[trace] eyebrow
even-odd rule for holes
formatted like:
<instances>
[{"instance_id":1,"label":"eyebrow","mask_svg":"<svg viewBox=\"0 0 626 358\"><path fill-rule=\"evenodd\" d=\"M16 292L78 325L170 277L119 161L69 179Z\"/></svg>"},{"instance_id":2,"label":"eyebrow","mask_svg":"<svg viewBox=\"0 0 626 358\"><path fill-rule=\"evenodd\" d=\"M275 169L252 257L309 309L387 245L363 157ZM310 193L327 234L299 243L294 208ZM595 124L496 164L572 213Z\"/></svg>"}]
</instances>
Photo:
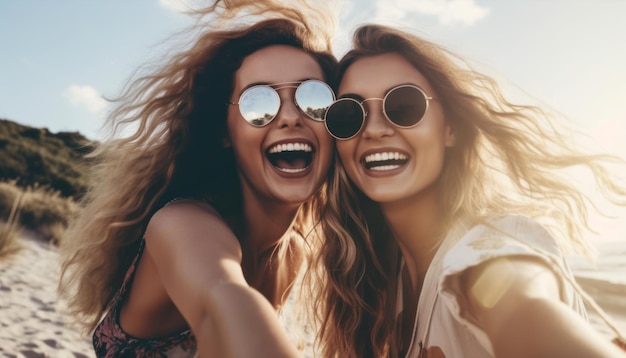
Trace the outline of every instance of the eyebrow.
<instances>
[{"instance_id":1,"label":"eyebrow","mask_svg":"<svg viewBox=\"0 0 626 358\"><path fill-rule=\"evenodd\" d=\"M421 86L415 83L409 82L406 82L402 83L396 84L386 89L385 90L382 98L392 89L399 86L409 85L418 87L419 88L426 92L424 88ZM366 98L358 94L354 93L345 93L338 97L338 99L343 98L349 98L361 101L365 100ZM370 97L373 98L380 98L378 97Z\"/></svg>"},{"instance_id":2,"label":"eyebrow","mask_svg":"<svg viewBox=\"0 0 626 358\"><path fill-rule=\"evenodd\" d=\"M360 102L364 100L364 97L354 93L347 93L338 97L338 99L348 98L356 100Z\"/></svg>"}]
</instances>

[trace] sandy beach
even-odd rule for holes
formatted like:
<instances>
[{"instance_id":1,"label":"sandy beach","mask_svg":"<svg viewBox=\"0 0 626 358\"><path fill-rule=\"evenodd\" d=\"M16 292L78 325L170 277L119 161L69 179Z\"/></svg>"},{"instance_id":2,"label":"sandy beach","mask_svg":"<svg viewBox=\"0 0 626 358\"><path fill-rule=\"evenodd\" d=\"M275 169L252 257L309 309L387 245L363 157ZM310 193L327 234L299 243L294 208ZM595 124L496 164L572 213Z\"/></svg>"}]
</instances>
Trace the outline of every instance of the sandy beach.
<instances>
[{"instance_id":1,"label":"sandy beach","mask_svg":"<svg viewBox=\"0 0 626 358\"><path fill-rule=\"evenodd\" d=\"M89 337L81 337L76 327L71 324L69 317L64 314L57 301L56 287L59 275L58 256L56 250L48 244L29 238L21 240L23 247L20 252L0 262L0 357L16 357L37 358L41 357L64 358L78 358L95 357Z\"/></svg>"},{"instance_id":2,"label":"sandy beach","mask_svg":"<svg viewBox=\"0 0 626 358\"><path fill-rule=\"evenodd\" d=\"M21 357L32 358L46 357L61 358L95 358L89 337L81 337L67 315L63 313L57 299L56 288L59 272L56 248L32 238L23 238L21 251L9 258L0 260L0 357L13 358ZM592 278L579 278L578 282L598 303L622 330L626 332L626 286ZM605 324L589 309L590 319L600 332L610 337L612 334Z\"/></svg>"}]
</instances>

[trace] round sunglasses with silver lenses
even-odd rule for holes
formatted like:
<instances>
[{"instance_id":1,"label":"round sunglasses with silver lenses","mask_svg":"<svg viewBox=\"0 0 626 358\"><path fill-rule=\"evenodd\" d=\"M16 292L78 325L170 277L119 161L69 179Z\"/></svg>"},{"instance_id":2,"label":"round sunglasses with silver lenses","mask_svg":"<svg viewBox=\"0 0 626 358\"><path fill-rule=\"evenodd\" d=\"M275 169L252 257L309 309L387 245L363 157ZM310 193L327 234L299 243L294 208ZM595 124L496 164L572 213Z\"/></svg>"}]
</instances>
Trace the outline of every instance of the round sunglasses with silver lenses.
<instances>
[{"instance_id":1,"label":"round sunglasses with silver lenses","mask_svg":"<svg viewBox=\"0 0 626 358\"><path fill-rule=\"evenodd\" d=\"M327 129L332 136L338 139L344 140L352 138L360 132L364 124L367 113L363 105L366 101L375 100L383 100L383 112L386 118L394 125L403 128L409 128L415 126L422 120L426 113L429 105L429 100L434 99L426 94L421 88L414 85L401 85L391 89L385 94L384 98L371 98L360 100L347 97L338 99L326 110L325 123Z\"/></svg>"},{"instance_id":2,"label":"round sunglasses with silver lenses","mask_svg":"<svg viewBox=\"0 0 626 358\"><path fill-rule=\"evenodd\" d=\"M296 88L294 96L295 103L300 110L310 118L317 121L323 121L328 107L332 104L335 98L334 93L330 87L324 82L317 80L309 80L300 82L288 82L269 85L256 85L249 88L242 92L237 103L230 102L230 104L239 106L240 113L245 120L252 125L258 127L262 127L268 124L275 118L279 111L281 106L281 100L277 90L284 88Z\"/></svg>"}]
</instances>

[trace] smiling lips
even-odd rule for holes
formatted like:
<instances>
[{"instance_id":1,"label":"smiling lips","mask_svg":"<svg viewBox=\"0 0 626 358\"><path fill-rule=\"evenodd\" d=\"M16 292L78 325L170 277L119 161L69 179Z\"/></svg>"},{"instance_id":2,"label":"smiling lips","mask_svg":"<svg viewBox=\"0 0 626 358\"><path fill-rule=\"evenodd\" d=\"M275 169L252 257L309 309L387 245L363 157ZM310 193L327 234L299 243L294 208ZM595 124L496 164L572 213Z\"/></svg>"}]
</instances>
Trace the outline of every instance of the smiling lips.
<instances>
[{"instance_id":1,"label":"smiling lips","mask_svg":"<svg viewBox=\"0 0 626 358\"><path fill-rule=\"evenodd\" d=\"M312 147L309 143L301 142L292 142L288 143L279 143L267 149L267 156L269 160L275 168L282 172L291 174L300 173L306 170L312 161L313 153ZM408 162L408 156L403 153L390 151L367 154L362 161L366 169L380 172L393 170L399 168Z\"/></svg>"},{"instance_id":2,"label":"smiling lips","mask_svg":"<svg viewBox=\"0 0 626 358\"><path fill-rule=\"evenodd\" d=\"M304 172L308 168L312 161L313 155L313 150L311 144L304 142L291 142L287 143L280 143L268 148L266 155L273 166L282 172L291 174Z\"/></svg>"},{"instance_id":3,"label":"smiling lips","mask_svg":"<svg viewBox=\"0 0 626 358\"><path fill-rule=\"evenodd\" d=\"M407 163L408 159L407 155L399 152L385 151L386 152L381 152L369 154L364 157L362 161L363 164L366 169L376 171L388 171L396 169L402 166Z\"/></svg>"}]
</instances>

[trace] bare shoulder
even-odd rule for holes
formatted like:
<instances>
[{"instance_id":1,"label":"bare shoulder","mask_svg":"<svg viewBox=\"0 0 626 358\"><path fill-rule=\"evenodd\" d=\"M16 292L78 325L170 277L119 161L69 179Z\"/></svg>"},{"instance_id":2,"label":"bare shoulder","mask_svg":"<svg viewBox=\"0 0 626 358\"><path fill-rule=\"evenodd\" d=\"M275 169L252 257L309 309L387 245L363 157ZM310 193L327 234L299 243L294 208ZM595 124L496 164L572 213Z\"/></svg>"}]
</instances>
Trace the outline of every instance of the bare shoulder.
<instances>
[{"instance_id":1,"label":"bare shoulder","mask_svg":"<svg viewBox=\"0 0 626 358\"><path fill-rule=\"evenodd\" d=\"M155 212L150 221L149 225L157 225L161 228L162 225L175 225L182 222L200 217L208 218L212 217L218 219L221 217L216 210L209 204L202 201L190 199L180 199L169 203Z\"/></svg>"},{"instance_id":2,"label":"bare shoulder","mask_svg":"<svg viewBox=\"0 0 626 358\"><path fill-rule=\"evenodd\" d=\"M556 301L560 301L560 286L556 275L545 263L535 258L522 256L506 256L490 260L467 270L464 274L462 280L464 284L466 298L469 303L470 314L479 322L489 317L506 317L508 312L517 309L524 302L538 299Z\"/></svg>"},{"instance_id":3,"label":"bare shoulder","mask_svg":"<svg viewBox=\"0 0 626 358\"><path fill-rule=\"evenodd\" d=\"M505 256L490 260L467 270L464 277L467 284L468 289L480 290L486 288L481 285L500 283L501 287L526 292L532 292L531 288L535 287L556 288L558 293L558 284L557 277L547 264L536 258L523 256Z\"/></svg>"},{"instance_id":4,"label":"bare shoulder","mask_svg":"<svg viewBox=\"0 0 626 358\"><path fill-rule=\"evenodd\" d=\"M216 250L223 255L233 255L238 258L241 254L239 242L225 221L213 207L207 203L200 201L188 199L182 199L171 203L158 210L152 217L145 232L146 245L152 252L164 250L163 254L168 255L183 251L201 250L207 252Z\"/></svg>"},{"instance_id":5,"label":"bare shoulder","mask_svg":"<svg viewBox=\"0 0 626 358\"><path fill-rule=\"evenodd\" d=\"M185 321L192 327L197 328L207 311L206 300L214 286L224 282L229 282L246 285L241 268L241 248L235 235L220 215L207 203L191 200L178 200L161 208L152 216L145 233L145 257L141 260L134 285L141 299L135 300L134 312L145 312L140 316L136 315L125 321L127 322L138 317L143 317L142 322L152 322L136 332L165 333L148 330L151 325L158 327L169 318L174 322L167 326L169 333L175 325L178 329Z\"/></svg>"}]
</instances>

